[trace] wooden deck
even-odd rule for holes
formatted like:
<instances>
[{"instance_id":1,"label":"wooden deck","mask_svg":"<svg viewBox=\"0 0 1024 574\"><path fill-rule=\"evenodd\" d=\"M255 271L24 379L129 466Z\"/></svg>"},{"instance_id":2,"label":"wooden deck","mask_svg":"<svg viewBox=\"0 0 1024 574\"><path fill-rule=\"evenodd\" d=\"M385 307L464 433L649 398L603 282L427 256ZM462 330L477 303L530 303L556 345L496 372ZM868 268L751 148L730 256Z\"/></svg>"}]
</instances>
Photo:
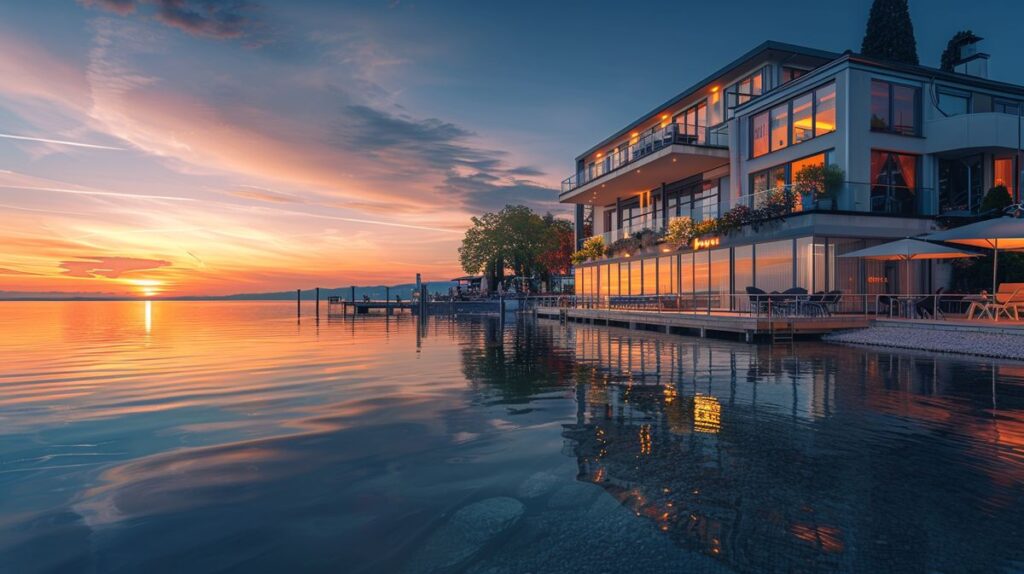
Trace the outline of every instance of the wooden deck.
<instances>
[{"instance_id":1,"label":"wooden deck","mask_svg":"<svg viewBox=\"0 0 1024 574\"><path fill-rule=\"evenodd\" d=\"M873 318L865 315L837 315L829 317L772 317L723 312L699 313L545 307L539 307L536 311L538 317L601 325L607 325L705 337L710 336L738 336L749 342L766 339L777 341L791 340L798 336L819 336L839 330L863 328L867 327Z\"/></svg>"},{"instance_id":2,"label":"wooden deck","mask_svg":"<svg viewBox=\"0 0 1024 574\"><path fill-rule=\"evenodd\" d=\"M341 300L339 301L328 301L328 315L340 313L337 308L341 306L340 314L368 314L373 310L382 310L387 314L394 314L396 310L399 311L406 309L412 311L413 307L413 303L406 301L401 302L391 301L350 301Z\"/></svg>"}]
</instances>

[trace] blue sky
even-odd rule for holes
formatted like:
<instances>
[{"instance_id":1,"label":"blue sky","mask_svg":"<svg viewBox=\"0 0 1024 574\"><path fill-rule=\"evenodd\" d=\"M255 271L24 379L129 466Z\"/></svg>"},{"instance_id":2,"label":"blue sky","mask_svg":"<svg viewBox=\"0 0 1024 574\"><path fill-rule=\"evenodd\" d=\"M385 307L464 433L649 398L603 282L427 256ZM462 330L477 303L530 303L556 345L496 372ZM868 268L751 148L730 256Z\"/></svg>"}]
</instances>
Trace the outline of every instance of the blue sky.
<instances>
[{"instance_id":1,"label":"blue sky","mask_svg":"<svg viewBox=\"0 0 1024 574\"><path fill-rule=\"evenodd\" d=\"M481 2L196 0L40 0L0 4L0 133L34 140L0 138L0 210L8 224L0 233L9 250L0 256L0 290L119 291L127 280L144 281L144 289L169 293L219 293L288 287L313 282L323 285L406 280L418 271L437 279L458 273L456 247L470 216L514 202L567 214L555 201L555 188L572 169L573 156L766 39L837 51L859 48L871 2ZM910 4L922 64L935 65L950 35L968 27L988 40L992 78L1024 84L1020 29L1024 7L1007 2L915 1Z\"/></svg>"}]
</instances>

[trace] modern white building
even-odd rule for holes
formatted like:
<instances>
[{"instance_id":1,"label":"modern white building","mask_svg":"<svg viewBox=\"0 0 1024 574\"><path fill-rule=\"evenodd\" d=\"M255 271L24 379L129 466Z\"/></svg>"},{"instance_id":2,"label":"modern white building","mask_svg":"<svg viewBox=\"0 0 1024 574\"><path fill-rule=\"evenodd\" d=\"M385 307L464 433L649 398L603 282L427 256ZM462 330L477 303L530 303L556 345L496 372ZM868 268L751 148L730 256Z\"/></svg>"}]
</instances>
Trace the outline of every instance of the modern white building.
<instances>
[{"instance_id":1,"label":"modern white building","mask_svg":"<svg viewBox=\"0 0 1024 574\"><path fill-rule=\"evenodd\" d=\"M948 279L948 263L916 263L908 286L897 264L837 258L841 254L884 241L929 232L945 217L961 217L976 213L988 188L1003 184L1019 202L1023 87L985 78L987 56L974 43L963 46L956 72L877 60L848 52L840 54L767 41L576 157L576 172L562 183L559 201L576 205L577 240L598 234L617 248L612 256L576 266L577 294L588 296L698 294L703 307L737 309L737 296L750 285L769 292L799 286L811 292L840 290L848 294L930 292ZM741 216L749 223L680 248L635 239L643 234L654 237L675 217L689 217L695 222ZM833 165L842 170L841 183L828 195L816 194L797 184L797 174L809 165ZM738 205L754 210L755 223Z\"/></svg>"}]
</instances>

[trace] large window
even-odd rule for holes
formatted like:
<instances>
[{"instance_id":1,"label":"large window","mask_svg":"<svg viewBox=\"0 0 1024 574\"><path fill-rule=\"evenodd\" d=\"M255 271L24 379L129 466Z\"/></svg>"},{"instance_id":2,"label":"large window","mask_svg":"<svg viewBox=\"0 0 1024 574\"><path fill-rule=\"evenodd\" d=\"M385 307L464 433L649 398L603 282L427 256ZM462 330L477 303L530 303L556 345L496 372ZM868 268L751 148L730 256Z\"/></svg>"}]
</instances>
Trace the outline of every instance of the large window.
<instances>
[{"instance_id":1,"label":"large window","mask_svg":"<svg viewBox=\"0 0 1024 574\"><path fill-rule=\"evenodd\" d=\"M755 245L756 268L755 283L757 287L767 292L777 291L781 292L794 286L793 265L793 243L791 239Z\"/></svg>"},{"instance_id":2,"label":"large window","mask_svg":"<svg viewBox=\"0 0 1024 574\"><path fill-rule=\"evenodd\" d=\"M913 215L916 209L916 193L918 156L877 150L871 150L871 211L904 215Z\"/></svg>"},{"instance_id":3,"label":"large window","mask_svg":"<svg viewBox=\"0 0 1024 574\"><path fill-rule=\"evenodd\" d=\"M725 91L726 99L726 119L733 117L735 108L748 102L754 98L763 94L766 90L766 85L767 65L753 73L741 79L735 83L727 87Z\"/></svg>"},{"instance_id":4,"label":"large window","mask_svg":"<svg viewBox=\"0 0 1024 574\"><path fill-rule=\"evenodd\" d=\"M758 194L771 189L781 189L791 184L802 169L814 165L826 165L831 163L831 150L828 151L780 165L755 173L751 175L751 193L755 194L753 203L750 207L760 207ZM802 205L793 205L796 210L802 209Z\"/></svg>"},{"instance_id":5,"label":"large window","mask_svg":"<svg viewBox=\"0 0 1024 574\"><path fill-rule=\"evenodd\" d=\"M676 256L664 256L659 258L658 263L658 293L663 295L676 293L676 273L677 269L675 264Z\"/></svg>"},{"instance_id":6,"label":"large window","mask_svg":"<svg viewBox=\"0 0 1024 574\"><path fill-rule=\"evenodd\" d=\"M1002 186L1006 187L1010 194L1011 198L1016 199L1015 186L1016 179L1014 176L1014 160L1011 156L1006 158L996 158L994 161L993 180L994 186Z\"/></svg>"},{"instance_id":7,"label":"large window","mask_svg":"<svg viewBox=\"0 0 1024 574\"><path fill-rule=\"evenodd\" d=\"M613 263L609 265L608 272L608 292L609 296L616 296L620 295L619 282L619 263Z\"/></svg>"},{"instance_id":8,"label":"large window","mask_svg":"<svg viewBox=\"0 0 1024 574\"><path fill-rule=\"evenodd\" d=\"M769 138L769 123L768 112L764 112L756 115L752 118L752 157L758 157L766 154L770 152Z\"/></svg>"},{"instance_id":9,"label":"large window","mask_svg":"<svg viewBox=\"0 0 1024 574\"><path fill-rule=\"evenodd\" d=\"M788 121L789 117L788 110L788 103L774 108L770 111L770 127L771 151L782 149L788 146L788 134L789 136Z\"/></svg>"},{"instance_id":10,"label":"large window","mask_svg":"<svg viewBox=\"0 0 1024 574\"><path fill-rule=\"evenodd\" d=\"M744 293L747 287L754 287L753 248L750 244L745 246L738 246L734 248L734 291L738 293Z\"/></svg>"},{"instance_id":11,"label":"large window","mask_svg":"<svg viewBox=\"0 0 1024 574\"><path fill-rule=\"evenodd\" d=\"M753 116L751 120L751 157L758 157L808 140L836 130L835 84L831 83L806 93L766 111Z\"/></svg>"},{"instance_id":12,"label":"large window","mask_svg":"<svg viewBox=\"0 0 1024 574\"><path fill-rule=\"evenodd\" d=\"M815 108L814 112L815 118L815 135L820 136L835 131L836 127L836 88L834 82L818 89L814 92L815 104Z\"/></svg>"},{"instance_id":13,"label":"large window","mask_svg":"<svg viewBox=\"0 0 1024 574\"><path fill-rule=\"evenodd\" d=\"M971 156L956 158L938 158L938 169L939 207L940 213L956 212L976 212L979 207L984 195L983 183L984 179L983 154L977 154Z\"/></svg>"},{"instance_id":14,"label":"large window","mask_svg":"<svg viewBox=\"0 0 1024 574\"><path fill-rule=\"evenodd\" d=\"M656 295L657 293L658 282L657 263L656 259L647 259L643 261L643 295Z\"/></svg>"},{"instance_id":15,"label":"large window","mask_svg":"<svg viewBox=\"0 0 1024 574\"><path fill-rule=\"evenodd\" d=\"M969 111L970 98L968 94L943 90L938 91L938 108L944 115L949 116L967 114Z\"/></svg>"},{"instance_id":16,"label":"large window","mask_svg":"<svg viewBox=\"0 0 1024 574\"><path fill-rule=\"evenodd\" d=\"M731 308L730 287L730 249L717 249L710 251L709 285L710 307L717 309L727 309Z\"/></svg>"},{"instance_id":17,"label":"large window","mask_svg":"<svg viewBox=\"0 0 1024 574\"><path fill-rule=\"evenodd\" d=\"M793 100L792 105L792 143L797 144L810 139L814 138L813 103L813 93L808 93Z\"/></svg>"},{"instance_id":18,"label":"large window","mask_svg":"<svg viewBox=\"0 0 1024 574\"><path fill-rule=\"evenodd\" d=\"M705 143L706 139L707 117L707 106L705 100L674 116L674 121L678 125L679 133L691 137L694 143Z\"/></svg>"},{"instance_id":19,"label":"large window","mask_svg":"<svg viewBox=\"0 0 1024 574\"><path fill-rule=\"evenodd\" d=\"M630 286L629 295L642 295L642 270L641 261L637 260L638 261L631 261L629 265L630 271L629 270Z\"/></svg>"},{"instance_id":20,"label":"large window","mask_svg":"<svg viewBox=\"0 0 1024 574\"><path fill-rule=\"evenodd\" d=\"M877 131L886 131L906 135L919 135L919 116L920 88L892 83L879 80L871 80L871 129Z\"/></svg>"}]
</instances>

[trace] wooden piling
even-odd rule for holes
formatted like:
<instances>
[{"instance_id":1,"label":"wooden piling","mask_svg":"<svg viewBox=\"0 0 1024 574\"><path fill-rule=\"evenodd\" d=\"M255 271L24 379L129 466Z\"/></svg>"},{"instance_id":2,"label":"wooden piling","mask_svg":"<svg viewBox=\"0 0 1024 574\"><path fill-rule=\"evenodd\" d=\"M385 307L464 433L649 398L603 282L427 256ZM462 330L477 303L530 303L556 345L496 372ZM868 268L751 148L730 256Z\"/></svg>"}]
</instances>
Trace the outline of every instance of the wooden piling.
<instances>
[{"instance_id":1,"label":"wooden piling","mask_svg":"<svg viewBox=\"0 0 1024 574\"><path fill-rule=\"evenodd\" d=\"M297 289L296 293L297 297L296 299L297 305L297 317L301 317L301 290Z\"/></svg>"},{"instance_id":2,"label":"wooden piling","mask_svg":"<svg viewBox=\"0 0 1024 574\"><path fill-rule=\"evenodd\" d=\"M386 315L388 316L392 314L391 302L390 297L390 287L386 286L385 289L386 293L385 300L386 304L385 307Z\"/></svg>"},{"instance_id":3,"label":"wooden piling","mask_svg":"<svg viewBox=\"0 0 1024 574\"><path fill-rule=\"evenodd\" d=\"M315 315L317 320L319 320L320 312L319 302L320 300L320 288L316 286L315 291L316 295L315 296Z\"/></svg>"}]
</instances>

